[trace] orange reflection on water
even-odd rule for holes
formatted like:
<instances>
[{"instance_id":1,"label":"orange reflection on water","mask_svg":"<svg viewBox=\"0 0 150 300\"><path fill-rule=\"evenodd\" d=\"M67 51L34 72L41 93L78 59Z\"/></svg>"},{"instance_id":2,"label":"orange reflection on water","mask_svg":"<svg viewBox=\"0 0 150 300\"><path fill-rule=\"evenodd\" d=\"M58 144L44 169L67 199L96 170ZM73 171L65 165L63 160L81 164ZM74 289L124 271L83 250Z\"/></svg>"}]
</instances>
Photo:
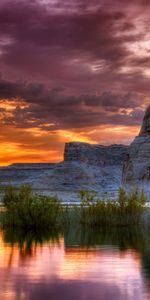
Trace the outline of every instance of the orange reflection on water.
<instances>
[{"instance_id":1,"label":"orange reflection on water","mask_svg":"<svg viewBox=\"0 0 150 300\"><path fill-rule=\"evenodd\" d=\"M143 299L143 295L145 295L145 286L141 271L141 258L139 254L132 250L127 250L122 253L116 248L108 247L98 247L89 249L78 247L70 247L66 248L64 244L64 239L62 236L57 242L47 242L42 245L33 244L31 251L28 251L25 243L21 248L17 244L13 246L4 242L3 233L0 233L0 279L1 283L0 288L0 295L3 295L3 300L18 300L27 299L26 288L30 293L30 284L48 284L48 288L51 289L51 284L54 283L66 282L79 283L83 285L86 283L91 284L96 284L96 294L101 293L102 286L107 290L108 289L114 287L119 291L120 295L125 295L127 297L115 299L134 299L135 295L137 295L137 299ZM20 289L19 296L17 296L16 280L17 280L23 276L23 279L19 283Z\"/></svg>"},{"instance_id":2,"label":"orange reflection on water","mask_svg":"<svg viewBox=\"0 0 150 300\"><path fill-rule=\"evenodd\" d=\"M66 250L59 274L60 278L67 279L78 280L79 278L82 280L88 279L92 280L101 281L102 279L106 282L114 283L119 285L127 279L132 281L133 279L136 280L140 279L140 271L141 265L140 256L132 250L125 251L123 257L117 249L104 249L102 248L90 250L86 250L74 248L71 248ZM130 274L128 273L130 268Z\"/></svg>"}]
</instances>

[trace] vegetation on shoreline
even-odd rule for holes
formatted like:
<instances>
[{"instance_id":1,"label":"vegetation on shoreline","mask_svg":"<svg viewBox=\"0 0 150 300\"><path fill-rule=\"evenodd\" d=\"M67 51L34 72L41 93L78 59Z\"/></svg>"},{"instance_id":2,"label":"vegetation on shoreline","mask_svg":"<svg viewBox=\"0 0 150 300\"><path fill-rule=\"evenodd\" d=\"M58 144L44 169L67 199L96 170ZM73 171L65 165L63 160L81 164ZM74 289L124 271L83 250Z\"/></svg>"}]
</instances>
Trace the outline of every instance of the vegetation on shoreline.
<instances>
[{"instance_id":1,"label":"vegetation on shoreline","mask_svg":"<svg viewBox=\"0 0 150 300\"><path fill-rule=\"evenodd\" d=\"M57 197L50 197L33 195L32 192L31 187L27 185L22 185L18 191L13 187L10 186L6 188L5 193L3 199L3 203L5 208L5 212L3 214L3 226L22 227L28 229L48 228L55 225L58 221L58 218L61 214L62 207Z\"/></svg>"},{"instance_id":2,"label":"vegetation on shoreline","mask_svg":"<svg viewBox=\"0 0 150 300\"><path fill-rule=\"evenodd\" d=\"M124 189L120 187L119 192L118 201L109 201L99 200L95 198L95 194L87 191L80 191L79 195L82 203L78 206L74 205L64 205L58 200L56 196L50 197L34 195L32 192L31 187L27 185L22 185L18 191L12 186L7 187L3 199L3 203L5 210L1 214L1 222L4 227L16 227L35 230L67 225L71 223L80 224L91 227L98 226L96 227L105 226L126 226L139 224L141 220L141 217L144 211L144 206L146 202L146 198L143 191L133 190L128 196Z\"/></svg>"},{"instance_id":3,"label":"vegetation on shoreline","mask_svg":"<svg viewBox=\"0 0 150 300\"><path fill-rule=\"evenodd\" d=\"M136 188L127 195L123 187L119 189L118 201L98 201L100 200L93 201L94 197L94 194L89 195L88 191L81 192L82 198L81 196L82 201L81 205L79 209L80 215L80 222L85 225L95 226L106 225L115 225L120 226L133 225L138 224L141 220L141 216L144 211L144 207L146 203L146 197L143 191L140 191Z\"/></svg>"}]
</instances>

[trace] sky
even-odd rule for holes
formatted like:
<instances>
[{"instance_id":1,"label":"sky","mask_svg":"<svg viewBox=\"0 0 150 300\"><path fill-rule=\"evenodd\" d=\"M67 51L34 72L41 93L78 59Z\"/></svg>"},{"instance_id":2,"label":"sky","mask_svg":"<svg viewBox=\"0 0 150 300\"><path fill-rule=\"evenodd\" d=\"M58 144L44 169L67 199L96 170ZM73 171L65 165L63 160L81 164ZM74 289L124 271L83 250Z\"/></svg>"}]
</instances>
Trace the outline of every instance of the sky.
<instances>
[{"instance_id":1,"label":"sky","mask_svg":"<svg viewBox=\"0 0 150 300\"><path fill-rule=\"evenodd\" d=\"M0 165L6 165L17 162L54 162L63 160L63 151L65 142L77 141L102 144L106 145L116 143L129 144L138 133L145 109L150 102L150 0L144 0L33 0L0 0Z\"/></svg>"}]
</instances>

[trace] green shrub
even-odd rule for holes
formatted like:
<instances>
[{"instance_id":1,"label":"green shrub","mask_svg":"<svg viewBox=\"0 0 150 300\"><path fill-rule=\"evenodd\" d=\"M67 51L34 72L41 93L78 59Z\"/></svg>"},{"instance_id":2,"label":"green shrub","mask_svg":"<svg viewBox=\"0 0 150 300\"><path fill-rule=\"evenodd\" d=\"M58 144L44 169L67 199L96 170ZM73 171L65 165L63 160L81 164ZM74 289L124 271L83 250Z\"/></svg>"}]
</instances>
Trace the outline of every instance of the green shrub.
<instances>
[{"instance_id":1,"label":"green shrub","mask_svg":"<svg viewBox=\"0 0 150 300\"><path fill-rule=\"evenodd\" d=\"M81 204L80 206L72 205L63 206L56 197L50 197L35 195L32 194L31 186L23 185L17 190L11 186L6 189L3 199L3 203L5 207L5 211L3 213L2 218L4 226L11 226L29 229L46 228L53 227L57 225L69 225L70 223L87 225L92 226L112 226L110 225L119 226L132 225L137 224L141 221L141 217L144 210L144 206L146 202L146 198L143 191L140 192L138 189L135 189L128 194L126 192L123 188L119 189L118 201L111 201L97 200L95 197L95 193L86 191L84 190L80 191Z\"/></svg>"},{"instance_id":2,"label":"green shrub","mask_svg":"<svg viewBox=\"0 0 150 300\"><path fill-rule=\"evenodd\" d=\"M4 218L4 222L6 225L23 227L28 228L49 227L57 224L59 215L60 215L62 208L59 200L55 197L37 196L32 194L31 186L26 185L20 187L19 192L12 187L8 187L5 192L4 199L3 197L3 202L6 208L5 216Z\"/></svg>"},{"instance_id":3,"label":"green shrub","mask_svg":"<svg viewBox=\"0 0 150 300\"><path fill-rule=\"evenodd\" d=\"M144 210L144 206L146 202L146 198L142 190L141 193L138 189L132 190L128 196L123 188L120 188L119 191L118 201L111 201L97 200L92 197L92 201L85 201L85 197L86 193L84 193L84 197L81 198L81 206L79 207L80 223L87 225L93 226L108 225L120 225L122 226L127 225L131 225L139 223L141 219L141 216Z\"/></svg>"}]
</instances>

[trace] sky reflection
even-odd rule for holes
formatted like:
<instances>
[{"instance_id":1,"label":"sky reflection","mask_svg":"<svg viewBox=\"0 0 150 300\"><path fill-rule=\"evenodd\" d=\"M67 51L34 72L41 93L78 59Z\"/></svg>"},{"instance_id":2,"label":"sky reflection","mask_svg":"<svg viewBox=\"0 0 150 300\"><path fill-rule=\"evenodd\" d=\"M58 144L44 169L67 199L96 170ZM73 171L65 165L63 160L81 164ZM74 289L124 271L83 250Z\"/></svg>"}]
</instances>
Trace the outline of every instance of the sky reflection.
<instances>
[{"instance_id":1,"label":"sky reflection","mask_svg":"<svg viewBox=\"0 0 150 300\"><path fill-rule=\"evenodd\" d=\"M62 237L57 241L48 241L42 244L33 245L32 250L30 254L25 251L23 246L21 250L18 244L12 245L4 241L3 233L1 231L0 238L0 294L3 300L21 300L60 299L77 299L82 300L91 299L95 300L102 299L120 300L131 299L148 299L148 293L145 280L143 276L141 265L141 254L131 248L122 252L117 247L109 246L102 246L98 245L87 249L79 246L73 247L74 246L66 247L64 243L64 238Z\"/></svg>"}]
</instances>

